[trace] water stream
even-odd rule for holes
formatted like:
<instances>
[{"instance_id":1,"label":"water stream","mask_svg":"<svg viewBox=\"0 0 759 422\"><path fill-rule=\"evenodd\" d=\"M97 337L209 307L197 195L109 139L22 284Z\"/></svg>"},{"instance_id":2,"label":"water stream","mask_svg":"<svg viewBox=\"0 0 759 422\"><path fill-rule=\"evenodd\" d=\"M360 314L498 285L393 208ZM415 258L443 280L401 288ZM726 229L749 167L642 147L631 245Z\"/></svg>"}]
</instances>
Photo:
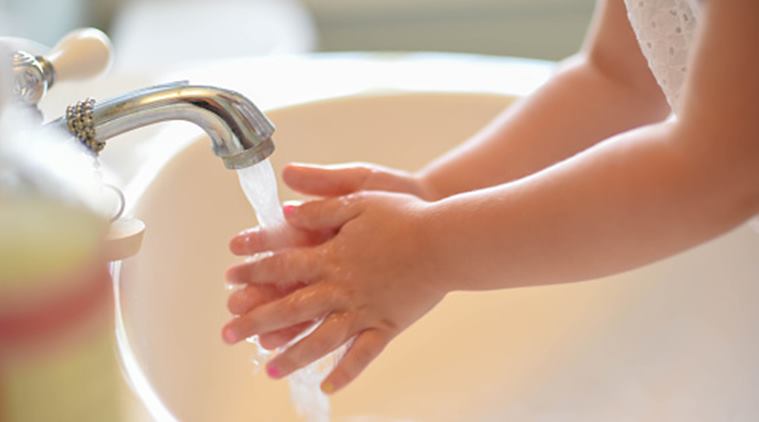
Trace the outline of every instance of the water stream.
<instances>
[{"instance_id":1,"label":"water stream","mask_svg":"<svg viewBox=\"0 0 759 422\"><path fill-rule=\"evenodd\" d=\"M291 398L299 414L310 422L326 422L330 420L330 403L328 397L322 393L319 387L322 380L335 366L344 348L329 355L292 374L288 378ZM242 188L248 200L255 211L259 225L265 229L274 231L284 227L285 221L279 200L276 175L268 159L257 164L237 171ZM268 351L260 346L256 337L247 340L256 346L256 354L252 359L253 366L260 367L274 354L283 350L288 346L274 352ZM312 331L316 325L295 339L289 344L293 344Z\"/></svg>"}]
</instances>

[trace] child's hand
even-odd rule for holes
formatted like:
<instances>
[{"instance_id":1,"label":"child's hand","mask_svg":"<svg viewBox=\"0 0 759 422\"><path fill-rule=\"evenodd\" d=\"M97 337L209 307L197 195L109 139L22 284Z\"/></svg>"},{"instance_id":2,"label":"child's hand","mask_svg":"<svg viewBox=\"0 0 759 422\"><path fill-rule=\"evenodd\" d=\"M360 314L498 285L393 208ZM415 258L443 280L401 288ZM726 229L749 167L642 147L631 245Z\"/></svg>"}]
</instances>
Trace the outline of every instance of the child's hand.
<instances>
[{"instance_id":1,"label":"child's hand","mask_svg":"<svg viewBox=\"0 0 759 422\"><path fill-rule=\"evenodd\" d=\"M275 378L283 377L323 356L348 341L354 339L346 355L322 384L324 392L331 392L343 387L357 376L381 351L390 340L423 315L443 298L445 292L436 282L441 275L436 272L436 260L431 258L429 235L425 230L429 204L412 196L386 193L359 192L346 196L310 202L299 206L286 207L286 217L290 224L306 232L338 231L333 238L316 246L305 246L277 251L270 257L231 268L227 275L230 282L266 286L303 282L306 286L295 290L282 298L257 306L224 326L223 335L227 342L234 343L253 335L273 332L324 318L320 327L271 361L266 371Z\"/></svg>"},{"instance_id":2,"label":"child's hand","mask_svg":"<svg viewBox=\"0 0 759 422\"><path fill-rule=\"evenodd\" d=\"M230 241L230 249L234 254L242 256L249 256L268 251L277 251L287 248L297 247L314 246L322 243L334 235L334 231L316 232L300 230L289 225L283 229L279 228L274 232L267 231L257 227L243 231ZM292 283L283 285L251 284L230 294L227 306L229 311L236 316L246 314L254 308L281 298L304 285L303 283ZM271 350L284 346L310 326L314 322L304 322L291 327L284 328L270 333L263 333L259 335L259 344L265 348Z\"/></svg>"},{"instance_id":3,"label":"child's hand","mask_svg":"<svg viewBox=\"0 0 759 422\"><path fill-rule=\"evenodd\" d=\"M407 193L421 197L429 197L420 179L409 173L368 163L351 163L342 165L324 166L301 164L290 164L283 170L283 179L293 190L307 195L328 196L346 195L361 190L374 190ZM267 251L300 246L315 246L334 236L334 230L319 233L300 230L289 227L278 233L268 233L256 228L244 231L233 238L230 243L230 249L235 255L248 256ZM294 290L300 285L274 287L263 285L250 285L231 294L228 303L228 309L234 315L242 315L261 305L280 298ZM264 333L259 336L260 345L268 349L274 349L285 345L311 325L311 321L270 333Z\"/></svg>"}]
</instances>

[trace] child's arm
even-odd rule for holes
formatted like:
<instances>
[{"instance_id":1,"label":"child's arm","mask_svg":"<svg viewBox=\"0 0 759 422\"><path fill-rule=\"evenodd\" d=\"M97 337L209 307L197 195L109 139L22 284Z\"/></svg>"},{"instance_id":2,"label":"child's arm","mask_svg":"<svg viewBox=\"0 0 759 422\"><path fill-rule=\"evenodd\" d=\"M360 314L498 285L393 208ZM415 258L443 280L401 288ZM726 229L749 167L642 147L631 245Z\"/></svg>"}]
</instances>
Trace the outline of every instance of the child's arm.
<instances>
[{"instance_id":1,"label":"child's arm","mask_svg":"<svg viewBox=\"0 0 759 422\"><path fill-rule=\"evenodd\" d=\"M453 194L503 183L531 174L587 148L608 137L632 128L661 120L669 113L669 108L649 69L630 26L622 0L605 0L600 2L583 50L566 62L551 80L529 97L505 111L488 126L460 147L440 158L415 175L371 165L346 164L329 168L290 166L284 172L285 180L295 189L307 194L323 196L341 195L360 190L380 190L410 193L428 200L436 200Z\"/></svg>"},{"instance_id":2,"label":"child's arm","mask_svg":"<svg viewBox=\"0 0 759 422\"><path fill-rule=\"evenodd\" d=\"M626 270L660 259L696 245L725 232L759 212L759 54L755 47L759 39L759 27L754 20L759 14L759 2L752 0L708 2L684 91L684 108L677 121L643 128L612 138L584 153L528 178L503 186L450 198L435 206L436 245L443 247L443 256L467 256L459 260L446 260L446 274L452 274L450 288L480 289L567 282L598 277Z\"/></svg>"},{"instance_id":3,"label":"child's arm","mask_svg":"<svg viewBox=\"0 0 759 422\"><path fill-rule=\"evenodd\" d=\"M643 125L663 120L670 111L665 99L650 71L630 25L623 0L600 0L585 44L580 52L569 60L551 80L524 101L508 109L492 123L462 146L451 151L420 172L423 184L438 198L508 182L531 174L569 157L615 134Z\"/></svg>"},{"instance_id":4,"label":"child's arm","mask_svg":"<svg viewBox=\"0 0 759 422\"><path fill-rule=\"evenodd\" d=\"M305 230L340 229L334 237L318 247L288 249L261 260L230 269L229 280L246 283L308 282L307 286L273 302L259 306L224 327L225 340L233 343L253 334L269 332L326 315L324 325L270 362L270 373L281 377L329 352L352 337L356 341L322 387L329 391L342 387L358 375L391 339L433 307L450 290L483 289L577 281L621 271L671 255L727 231L759 211L759 86L757 53L759 4L754 0L728 0L706 3L701 30L684 95L685 107L677 121L646 127L616 137L541 172L515 182L430 203L405 195L365 192L309 203L287 210L288 222Z\"/></svg>"}]
</instances>

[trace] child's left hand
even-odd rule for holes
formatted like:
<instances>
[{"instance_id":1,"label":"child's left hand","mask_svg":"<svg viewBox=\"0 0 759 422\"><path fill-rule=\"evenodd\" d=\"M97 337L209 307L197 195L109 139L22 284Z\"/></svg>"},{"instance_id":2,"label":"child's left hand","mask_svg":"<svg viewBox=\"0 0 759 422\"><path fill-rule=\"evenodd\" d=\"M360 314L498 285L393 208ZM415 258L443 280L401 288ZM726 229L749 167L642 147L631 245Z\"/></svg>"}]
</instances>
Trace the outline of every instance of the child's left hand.
<instances>
[{"instance_id":1,"label":"child's left hand","mask_svg":"<svg viewBox=\"0 0 759 422\"><path fill-rule=\"evenodd\" d=\"M338 390L350 382L380 353L390 340L436 305L446 293L437 282L441 275L432 254L430 235L427 231L428 203L410 195L372 192L359 192L345 196L314 201L298 206L285 206L286 218L291 225L306 232L316 233L337 230L337 234L326 242L313 246L302 246L277 251L270 257L231 268L226 276L233 283L261 284L269 286L306 283L305 287L293 290L286 296L270 302L261 299L260 304L227 324L223 330L223 338L230 344L251 336L296 327L324 317L322 324L312 333L273 359L266 368L270 376L280 378L318 359L352 339L352 345L338 365L322 384L322 389L328 393ZM266 234L260 231L251 234L251 243L261 244L261 251L269 249L263 239Z\"/></svg>"}]
</instances>

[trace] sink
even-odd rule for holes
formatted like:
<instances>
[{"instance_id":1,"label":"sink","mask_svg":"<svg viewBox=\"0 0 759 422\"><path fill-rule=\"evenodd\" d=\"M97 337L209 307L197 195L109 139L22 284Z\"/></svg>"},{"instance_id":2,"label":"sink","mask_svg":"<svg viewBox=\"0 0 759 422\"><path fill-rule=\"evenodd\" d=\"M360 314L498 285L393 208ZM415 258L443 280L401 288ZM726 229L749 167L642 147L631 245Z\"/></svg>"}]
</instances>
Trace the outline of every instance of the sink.
<instances>
[{"instance_id":1,"label":"sink","mask_svg":"<svg viewBox=\"0 0 759 422\"><path fill-rule=\"evenodd\" d=\"M759 329L759 234L744 226L716 240L651 266L606 279L568 285L449 295L439 306L397 338L355 382L332 398L333 421L434 421L743 420L759 419ZM181 421L299 421L289 398L287 382L270 380L252 366L253 345L225 346L220 339L220 327L228 318L223 270L239 260L227 251L227 242L234 233L257 222L240 189L235 172L229 172L209 150L207 139L183 143L150 177L132 211L148 225L140 254L123 262L116 276L123 329L121 341L128 375L157 417L165 410ZM412 170L463 140L515 99L504 95L453 93L385 93L330 99L276 109L267 113L278 127L273 165L278 170L288 161L327 163L364 160ZM282 200L298 196L280 185Z\"/></svg>"}]
</instances>

